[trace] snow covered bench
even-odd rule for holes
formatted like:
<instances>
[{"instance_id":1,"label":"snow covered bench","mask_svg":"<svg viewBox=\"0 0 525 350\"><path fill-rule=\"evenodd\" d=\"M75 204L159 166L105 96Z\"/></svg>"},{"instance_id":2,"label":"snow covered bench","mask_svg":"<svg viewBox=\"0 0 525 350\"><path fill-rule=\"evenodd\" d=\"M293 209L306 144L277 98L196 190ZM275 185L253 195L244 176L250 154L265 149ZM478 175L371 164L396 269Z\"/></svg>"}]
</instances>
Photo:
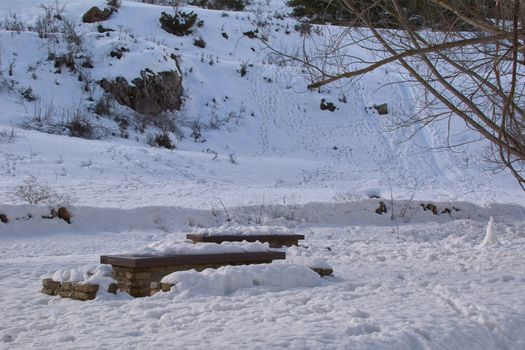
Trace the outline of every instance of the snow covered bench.
<instances>
[{"instance_id":1,"label":"snow covered bench","mask_svg":"<svg viewBox=\"0 0 525 350\"><path fill-rule=\"evenodd\" d=\"M186 238L196 242L218 243L227 242L241 242L243 241L268 243L271 248L275 248L297 246L299 240L304 240L305 236L291 233L288 228L281 226L226 226L222 227L199 229L195 233L187 234Z\"/></svg>"},{"instance_id":2,"label":"snow covered bench","mask_svg":"<svg viewBox=\"0 0 525 350\"><path fill-rule=\"evenodd\" d=\"M105 255L100 257L100 262L104 264L108 264L112 265L113 271L113 276L117 281L118 289L122 291L126 292L135 297L142 297L150 295L150 290L153 282L159 283L163 277L174 272L178 271L194 269L199 271L209 268L217 268L228 265L241 265L271 263L273 260L286 258L286 253L277 251L251 251L246 252L201 254L179 254L162 256L154 255Z\"/></svg>"},{"instance_id":3,"label":"snow covered bench","mask_svg":"<svg viewBox=\"0 0 525 350\"><path fill-rule=\"evenodd\" d=\"M286 246L298 245L298 241L305 239L304 235L295 234L285 235L270 235L266 234L256 235L214 235L192 234L187 234L186 238L196 242L216 243L229 242L240 242L244 241L251 242L257 242L268 243L271 248L278 248Z\"/></svg>"}]
</instances>

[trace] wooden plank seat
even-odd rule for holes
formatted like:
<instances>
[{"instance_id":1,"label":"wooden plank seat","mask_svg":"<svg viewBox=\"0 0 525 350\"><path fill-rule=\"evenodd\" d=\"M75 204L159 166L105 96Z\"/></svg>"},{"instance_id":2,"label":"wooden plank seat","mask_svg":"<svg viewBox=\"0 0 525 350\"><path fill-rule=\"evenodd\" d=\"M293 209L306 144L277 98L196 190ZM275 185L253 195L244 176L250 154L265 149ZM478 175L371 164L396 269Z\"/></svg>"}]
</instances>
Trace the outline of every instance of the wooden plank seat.
<instances>
[{"instance_id":1,"label":"wooden plank seat","mask_svg":"<svg viewBox=\"0 0 525 350\"><path fill-rule=\"evenodd\" d=\"M274 260L286 258L286 253L277 251L268 251L264 252L251 252L216 254L188 255L154 256L150 255L104 255L100 257L101 264L108 264L112 265L112 275L117 281L118 290L126 292L135 297L142 297L150 295L150 289L152 282L160 282L163 277L174 272L193 269L201 271L207 268L217 268L228 265L241 265L270 263Z\"/></svg>"},{"instance_id":2,"label":"wooden plank seat","mask_svg":"<svg viewBox=\"0 0 525 350\"><path fill-rule=\"evenodd\" d=\"M196 242L216 243L229 242L243 242L241 241L253 242L260 241L258 242L269 243L270 248L279 248L285 246L289 247L293 245L297 246L299 240L304 240L304 235L294 234L271 234L249 235L224 235L202 234L187 234L186 238Z\"/></svg>"}]
</instances>

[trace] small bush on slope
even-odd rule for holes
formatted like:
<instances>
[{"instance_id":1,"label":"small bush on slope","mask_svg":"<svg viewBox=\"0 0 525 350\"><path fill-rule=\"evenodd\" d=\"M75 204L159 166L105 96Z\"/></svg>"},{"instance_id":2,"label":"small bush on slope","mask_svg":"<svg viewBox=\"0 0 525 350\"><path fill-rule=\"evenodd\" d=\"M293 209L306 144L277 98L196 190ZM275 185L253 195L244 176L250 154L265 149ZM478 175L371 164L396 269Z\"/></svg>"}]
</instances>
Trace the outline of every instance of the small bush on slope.
<instances>
[{"instance_id":1,"label":"small bush on slope","mask_svg":"<svg viewBox=\"0 0 525 350\"><path fill-rule=\"evenodd\" d=\"M245 7L246 2L242 0L195 0L190 2L191 5L193 5L205 8L219 10L243 11Z\"/></svg>"},{"instance_id":2,"label":"small bush on slope","mask_svg":"<svg viewBox=\"0 0 525 350\"><path fill-rule=\"evenodd\" d=\"M70 201L67 197L59 194L48 186L47 184L41 183L35 176L31 175L24 180L22 185L18 186L13 194L16 197L30 204L39 204L41 203L54 204L65 201Z\"/></svg>"},{"instance_id":3,"label":"small bush on slope","mask_svg":"<svg viewBox=\"0 0 525 350\"><path fill-rule=\"evenodd\" d=\"M163 132L153 135L148 135L148 139L147 142L150 146L155 147L161 147L169 149L175 149L175 146L172 142L171 137L170 139L169 133L165 132Z\"/></svg>"},{"instance_id":4,"label":"small bush on slope","mask_svg":"<svg viewBox=\"0 0 525 350\"><path fill-rule=\"evenodd\" d=\"M163 11L159 20L161 24L161 28L167 32L173 34L177 36L183 36L191 34L193 32L193 28L196 24L201 26L202 21L198 22L198 16L193 11L188 13L181 11L176 11L175 15L171 15Z\"/></svg>"}]
</instances>

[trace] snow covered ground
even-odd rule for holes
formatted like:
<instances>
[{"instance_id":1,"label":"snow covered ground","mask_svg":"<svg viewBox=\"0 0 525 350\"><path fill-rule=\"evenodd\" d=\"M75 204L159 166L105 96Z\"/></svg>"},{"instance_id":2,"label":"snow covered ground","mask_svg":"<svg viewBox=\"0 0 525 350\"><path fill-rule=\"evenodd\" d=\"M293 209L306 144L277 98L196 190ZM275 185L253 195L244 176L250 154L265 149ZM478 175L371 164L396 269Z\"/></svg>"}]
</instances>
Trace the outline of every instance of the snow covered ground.
<instances>
[{"instance_id":1,"label":"snow covered ground","mask_svg":"<svg viewBox=\"0 0 525 350\"><path fill-rule=\"evenodd\" d=\"M61 0L93 59L94 68L88 71L93 79L123 75L133 79L143 67L161 71L173 64L162 59L173 52L180 55L186 101L179 115L183 135L174 151L149 147L144 133L130 129L129 139L120 138L114 120L94 118L105 136L94 141L29 130L22 126L52 103L57 114L78 106L85 108L91 104L76 74L65 71L56 75L52 62L46 61L50 43L31 32L14 33L0 30L0 69L3 78L16 83L12 89L0 85L0 209L11 221L0 226L0 349L53 348L178 348L185 349L224 348L269 349L525 349L525 330L525 196L508 173L493 173L483 161L483 143L472 144L458 153L429 151L447 143L447 124L428 125L411 139L409 130L385 131L387 120L366 107L387 102L393 116L414 112L417 106L411 85L390 83L399 77L388 67L346 87L332 87L319 92L306 91L306 80L297 66L279 65L258 42L242 35L262 20L268 21L268 33L292 50L303 41L293 19L280 16L288 11L283 1L255 1L245 13L192 9L206 22L190 37L175 37L159 29L159 14L172 9L128 1L103 25L115 31L100 38L95 25L80 24L81 15L92 5L104 6L105 1ZM264 267L225 268L200 274L190 272L172 277L180 283L171 292L141 299L103 294L89 303L66 300L39 293L42 278L62 269L78 269L98 263L99 255L138 251L183 241L186 233L227 224L228 218L254 232L258 225L287 226L280 230L305 235L304 247L287 249L289 260ZM27 205L13 193L30 175L70 198L71 226L59 219L47 220L51 206ZM0 0L0 21L13 16L33 26L44 1ZM321 279L298 265L323 261L333 266L335 276ZM190 124L195 121L202 123L205 142L193 141ZM123 45L131 50L120 60L107 57L110 50ZM483 244L490 216L495 218L493 244ZM319 110L321 97L337 104L335 112ZM462 130L451 136L458 142L476 138L471 132ZM38 99L29 103L19 95L30 86ZM193 39L201 37L207 42L204 49L193 46ZM380 201L386 202L388 214L375 213ZM435 205L439 216L422 207L430 203ZM237 70L246 62L248 71L243 78ZM102 94L97 88L91 93L96 100ZM347 103L338 101L341 94L345 94ZM208 127L218 120L220 129Z\"/></svg>"},{"instance_id":2,"label":"snow covered ground","mask_svg":"<svg viewBox=\"0 0 525 350\"><path fill-rule=\"evenodd\" d=\"M278 269L266 273L266 282L249 286L241 281L261 276L259 267L239 273L228 271L202 278L181 276L183 283L172 292L141 299L119 296L102 295L94 301L78 302L39 294L40 277L63 267L78 267L96 262L100 254L129 251L156 241L168 239L183 239L183 233L165 233L152 227L146 231L49 234L3 238L0 252L2 317L0 321L1 348L118 348L169 347L202 349L208 347L268 348L447 349L522 349L525 345L523 336L525 328L524 271L522 249L525 242L525 223L513 221L498 222L495 229L501 245L480 247L485 232L484 223L471 220L458 220L442 224L430 223L403 225L397 235L389 226L354 226L298 225L295 230L306 235L305 248L290 248L289 255L301 254L329 261L336 274L331 278L304 277L303 270L288 272Z\"/></svg>"}]
</instances>

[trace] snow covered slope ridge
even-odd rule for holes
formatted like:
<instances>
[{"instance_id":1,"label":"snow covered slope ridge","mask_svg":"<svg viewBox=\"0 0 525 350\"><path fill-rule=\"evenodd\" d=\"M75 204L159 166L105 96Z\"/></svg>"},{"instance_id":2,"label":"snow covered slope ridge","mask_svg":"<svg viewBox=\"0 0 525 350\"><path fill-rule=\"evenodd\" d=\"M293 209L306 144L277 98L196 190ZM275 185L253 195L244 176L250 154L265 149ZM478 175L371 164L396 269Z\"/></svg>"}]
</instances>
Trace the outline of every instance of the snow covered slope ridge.
<instances>
[{"instance_id":1,"label":"snow covered slope ridge","mask_svg":"<svg viewBox=\"0 0 525 350\"><path fill-rule=\"evenodd\" d=\"M304 205L298 204L289 205L271 204L220 208L218 202L210 209L193 209L177 207L155 206L125 209L90 207L70 207L72 217L71 224L57 218L51 220L41 216L49 216L50 207L30 205L0 205L0 212L8 216L9 223L0 225L0 237L40 237L57 234L94 234L102 232L127 233L132 231L168 233L177 232L190 232L202 227L239 224L246 225L257 225L252 228L255 232L265 232L259 225L280 225L284 231L289 226L291 232L313 225L332 227L352 225L392 227L402 232L409 229L410 225L419 224L445 224L455 222L469 222L473 224L484 224L493 216L502 223L522 220L525 216L525 208L517 205L495 203L485 207L477 206L467 202L450 202L432 203L437 209L437 215L425 207L430 203L422 202L399 201L393 202L394 218L392 218L392 203L386 203L387 213L380 214L376 213L380 200L365 200L356 202L340 203L322 203L312 202Z\"/></svg>"},{"instance_id":2,"label":"snow covered slope ridge","mask_svg":"<svg viewBox=\"0 0 525 350\"><path fill-rule=\"evenodd\" d=\"M106 2L98 0L20 1L0 0L0 21L21 24L19 32L0 29L0 69L3 83L0 88L0 203L23 204L12 192L29 176L34 176L57 191L69 194L74 205L96 207L176 206L208 209L217 197L231 206L254 205L268 198L292 198L298 205L314 201L333 202L335 198L349 197L364 199L371 197L444 201L469 201L483 206L495 201L525 204L525 196L507 173L490 173L482 158L483 143L471 145L457 153L428 151L447 143L447 124L430 124L410 139L411 130L385 131L388 117L377 115L368 107L387 102L391 115L411 114L417 105L409 85L388 83L397 81L398 75L388 66L349 86L333 86L319 91L306 91L307 79L298 66L283 62L270 55L260 42L243 34L256 29L258 24L267 23L261 31L291 51L300 47L302 40L296 21L286 16L289 11L284 1L255 1L243 12L220 11L184 6L183 11L194 11L204 23L190 35L179 37L161 30L159 19L161 12L173 13L171 7L127 1L106 21L90 24L82 23L82 15L92 6L106 7ZM142 126L129 108L110 103L111 116L98 116L92 112L104 94L96 81L122 76L130 81L146 69L156 72L178 69L171 55L179 56L184 92L182 109L174 114L177 126L169 135L177 148L173 150L148 146L161 129L146 122ZM40 4L64 9L63 15L73 26L83 44L77 60L83 68L75 73L64 66L57 68L53 56L68 50L67 41L41 38L28 28L34 28L43 12ZM89 119L93 127L90 140L66 136L66 123L73 114ZM319 105L322 98L337 105L335 111L320 110ZM453 134L457 141L476 138L469 130ZM321 40L331 28L320 28L311 34ZM199 38L205 42L204 49L193 44ZM364 55L361 49L349 47L353 54Z\"/></svg>"}]
</instances>

